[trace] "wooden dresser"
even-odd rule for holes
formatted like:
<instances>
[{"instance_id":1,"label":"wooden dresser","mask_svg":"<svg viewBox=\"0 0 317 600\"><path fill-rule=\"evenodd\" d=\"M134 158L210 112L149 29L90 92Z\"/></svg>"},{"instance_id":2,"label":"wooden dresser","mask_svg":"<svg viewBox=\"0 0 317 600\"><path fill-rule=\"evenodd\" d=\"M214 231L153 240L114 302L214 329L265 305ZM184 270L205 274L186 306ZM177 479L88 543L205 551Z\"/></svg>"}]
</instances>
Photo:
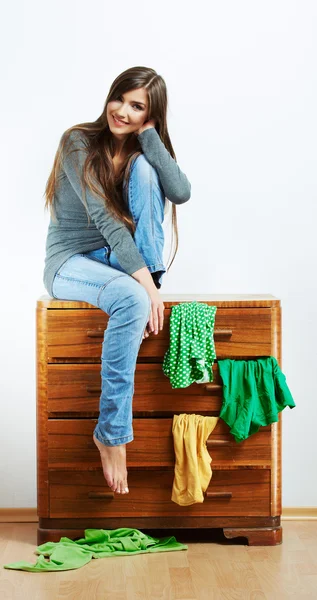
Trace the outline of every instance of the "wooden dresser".
<instances>
[{"instance_id":1,"label":"wooden dresser","mask_svg":"<svg viewBox=\"0 0 317 600\"><path fill-rule=\"evenodd\" d=\"M183 507L171 501L175 459L172 430L173 415L183 413L218 415L222 404L222 384L216 360L213 371L214 382L194 384L184 389L173 389L162 369L163 358L169 346L170 316L172 306L181 302L199 301L217 306L214 335L217 358L252 359L263 356L275 356L281 368L281 301L272 295L180 295L160 294L165 306L163 331L142 340L136 365L133 405L134 440L127 445L127 461L129 494L121 495L113 492L104 480L99 453L92 439L93 431L98 418L101 387L101 346L109 315L88 303L57 300L45 294L37 301L37 447L38 545L49 540L58 542L62 534L73 539L84 536L85 528L113 529L123 527L161 530L222 528L226 538L245 537L251 545L274 545L282 541L281 516L281 413L279 423L265 427L240 444L236 443L227 426L221 419L207 441L213 474L203 502Z\"/></svg>"}]
</instances>

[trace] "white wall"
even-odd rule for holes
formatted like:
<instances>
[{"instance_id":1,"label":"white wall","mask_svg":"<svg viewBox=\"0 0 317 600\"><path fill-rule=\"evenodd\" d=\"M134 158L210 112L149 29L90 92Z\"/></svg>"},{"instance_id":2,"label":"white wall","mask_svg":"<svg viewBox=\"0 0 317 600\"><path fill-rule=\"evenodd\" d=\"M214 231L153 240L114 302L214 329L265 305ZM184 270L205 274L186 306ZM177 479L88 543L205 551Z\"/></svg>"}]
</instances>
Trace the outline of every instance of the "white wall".
<instances>
[{"instance_id":1,"label":"white wall","mask_svg":"<svg viewBox=\"0 0 317 600\"><path fill-rule=\"evenodd\" d=\"M112 80L122 71L137 64L153 67L166 79L169 96L169 131L179 164L192 183L191 201L178 208L180 242L178 253L161 293L270 293L281 299L283 312L283 371L298 407L283 413L283 506L316 506L317 404L315 387L316 363L316 149L317 129L316 108L317 4L313 0L217 1L177 2L112 2L74 0L47 2L19 0L4 4L1 20L1 71L4 75L1 97L1 209L3 217L1 231L1 366L1 398L0 507L36 507L35 307L37 298L45 292L42 281L48 213L44 211L44 190L61 133L75 123L95 119L100 114Z\"/></svg>"}]
</instances>

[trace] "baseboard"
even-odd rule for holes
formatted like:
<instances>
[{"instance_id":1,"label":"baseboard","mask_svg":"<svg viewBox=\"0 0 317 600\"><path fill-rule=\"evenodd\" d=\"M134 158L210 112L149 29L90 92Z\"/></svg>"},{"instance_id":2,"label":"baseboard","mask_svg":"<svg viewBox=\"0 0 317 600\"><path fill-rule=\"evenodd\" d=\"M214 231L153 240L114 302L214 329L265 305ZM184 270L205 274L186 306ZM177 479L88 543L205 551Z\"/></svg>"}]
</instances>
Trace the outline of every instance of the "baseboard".
<instances>
[{"instance_id":1,"label":"baseboard","mask_svg":"<svg viewBox=\"0 0 317 600\"><path fill-rule=\"evenodd\" d=\"M19 522L38 522L37 508L0 508L0 523ZM317 520L317 507L285 507L282 512L281 519L284 520Z\"/></svg>"},{"instance_id":2,"label":"baseboard","mask_svg":"<svg viewBox=\"0 0 317 600\"><path fill-rule=\"evenodd\" d=\"M281 519L284 520L317 520L317 507L284 507L282 512Z\"/></svg>"},{"instance_id":3,"label":"baseboard","mask_svg":"<svg viewBox=\"0 0 317 600\"><path fill-rule=\"evenodd\" d=\"M37 508L0 508L0 523L19 522L38 522Z\"/></svg>"}]
</instances>

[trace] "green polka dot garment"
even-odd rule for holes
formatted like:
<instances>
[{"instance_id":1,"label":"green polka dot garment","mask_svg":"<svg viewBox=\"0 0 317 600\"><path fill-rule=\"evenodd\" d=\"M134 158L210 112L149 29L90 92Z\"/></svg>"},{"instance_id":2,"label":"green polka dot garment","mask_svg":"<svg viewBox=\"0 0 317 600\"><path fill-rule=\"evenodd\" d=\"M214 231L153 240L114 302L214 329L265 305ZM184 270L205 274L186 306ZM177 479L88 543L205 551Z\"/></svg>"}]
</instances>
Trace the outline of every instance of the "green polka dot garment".
<instances>
[{"instance_id":1,"label":"green polka dot garment","mask_svg":"<svg viewBox=\"0 0 317 600\"><path fill-rule=\"evenodd\" d=\"M165 375L170 378L172 388L185 388L194 383L213 382L213 375L212 368L216 355L213 336L214 332L215 315L217 307L200 302L194 301L192 302L183 302L172 306L170 320L170 345L164 357L162 368Z\"/></svg>"}]
</instances>

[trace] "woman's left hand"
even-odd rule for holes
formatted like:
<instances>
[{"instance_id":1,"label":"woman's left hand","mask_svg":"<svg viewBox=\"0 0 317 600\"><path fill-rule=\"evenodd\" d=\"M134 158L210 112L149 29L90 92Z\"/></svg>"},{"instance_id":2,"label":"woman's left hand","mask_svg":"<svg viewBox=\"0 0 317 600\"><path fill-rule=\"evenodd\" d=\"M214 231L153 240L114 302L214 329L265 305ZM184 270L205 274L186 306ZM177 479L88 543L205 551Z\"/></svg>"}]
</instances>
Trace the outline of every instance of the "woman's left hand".
<instances>
[{"instance_id":1,"label":"woman's left hand","mask_svg":"<svg viewBox=\"0 0 317 600\"><path fill-rule=\"evenodd\" d=\"M135 132L137 136L147 129L151 128L155 128L156 124L156 120L154 119L150 119L143 124L136 132Z\"/></svg>"}]
</instances>

